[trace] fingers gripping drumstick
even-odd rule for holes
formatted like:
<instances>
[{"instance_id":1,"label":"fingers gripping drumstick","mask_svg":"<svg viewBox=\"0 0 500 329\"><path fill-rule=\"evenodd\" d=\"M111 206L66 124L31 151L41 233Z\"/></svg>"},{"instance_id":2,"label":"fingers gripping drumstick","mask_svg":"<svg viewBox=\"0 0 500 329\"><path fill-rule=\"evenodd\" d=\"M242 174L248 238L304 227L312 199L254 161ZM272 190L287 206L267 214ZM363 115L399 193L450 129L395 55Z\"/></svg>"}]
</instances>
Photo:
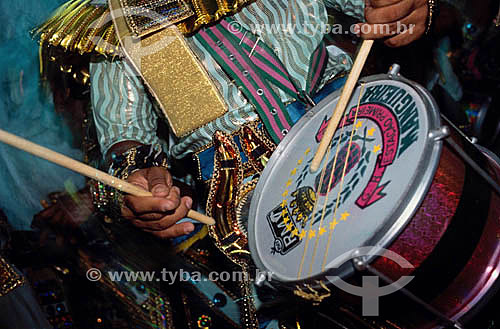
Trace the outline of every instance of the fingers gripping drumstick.
<instances>
[{"instance_id":1,"label":"fingers gripping drumstick","mask_svg":"<svg viewBox=\"0 0 500 329\"><path fill-rule=\"evenodd\" d=\"M97 180L105 184L115 188L123 192L136 196L152 196L152 193L118 178L114 177L78 161L34 143L4 131L0 129L0 141L44 159L74 171L92 179ZM204 224L211 225L216 224L214 219L193 210L189 210L187 216Z\"/></svg>"},{"instance_id":2,"label":"fingers gripping drumstick","mask_svg":"<svg viewBox=\"0 0 500 329\"><path fill-rule=\"evenodd\" d=\"M335 108L334 112L324 133L319 146L312 161L310 168L310 172L316 172L319 167L336 130L349 101L360 74L373 44L373 40L364 40L343 89L338 102Z\"/></svg>"}]
</instances>

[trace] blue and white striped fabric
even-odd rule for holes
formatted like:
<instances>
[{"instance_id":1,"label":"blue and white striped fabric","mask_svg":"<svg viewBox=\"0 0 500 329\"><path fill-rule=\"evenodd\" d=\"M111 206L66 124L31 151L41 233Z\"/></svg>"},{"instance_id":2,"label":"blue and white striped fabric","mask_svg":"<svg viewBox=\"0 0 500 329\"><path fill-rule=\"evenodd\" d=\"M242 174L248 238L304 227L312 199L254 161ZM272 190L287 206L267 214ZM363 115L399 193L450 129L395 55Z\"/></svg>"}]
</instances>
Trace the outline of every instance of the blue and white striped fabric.
<instances>
[{"instance_id":1,"label":"blue and white striped fabric","mask_svg":"<svg viewBox=\"0 0 500 329\"><path fill-rule=\"evenodd\" d=\"M326 5L362 20L364 11L364 0L327 0L323 1L311 0L258 0L233 16L233 20L260 37L262 41L272 48L284 64L297 86L304 89L306 85L310 57L323 38L328 21ZM147 144L162 142L156 136L156 121L159 114L141 81L127 64L121 61L112 62L103 60L91 64L92 104L100 142L104 155L113 144L123 140L134 140ZM193 38L187 38L187 42L203 64L225 100L228 110L226 114L196 130L188 136L174 142L170 148L170 156L179 158L209 143L215 131L233 132L245 123L257 119L257 114L240 92L200 43ZM336 48L329 56L329 60L321 84L335 76L350 69L351 59L343 52ZM278 89L277 91L284 103L295 101Z\"/></svg>"}]
</instances>

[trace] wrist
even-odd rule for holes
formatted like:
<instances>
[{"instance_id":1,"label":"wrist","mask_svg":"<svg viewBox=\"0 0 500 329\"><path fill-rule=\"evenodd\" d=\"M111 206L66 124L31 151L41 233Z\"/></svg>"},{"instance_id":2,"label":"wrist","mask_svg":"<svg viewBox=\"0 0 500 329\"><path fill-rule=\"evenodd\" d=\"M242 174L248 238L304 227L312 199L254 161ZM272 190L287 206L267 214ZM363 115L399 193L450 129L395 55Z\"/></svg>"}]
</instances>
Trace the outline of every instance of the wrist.
<instances>
[{"instance_id":1,"label":"wrist","mask_svg":"<svg viewBox=\"0 0 500 329\"><path fill-rule=\"evenodd\" d=\"M108 171L109 174L118 178L125 180L134 172L141 169L156 167L161 167L168 168L167 156L159 144L151 145L145 145L139 143L131 147L131 144L125 145L128 147L126 151L119 154L115 153L117 148L112 149L108 154L111 160ZM94 204L99 211L113 218L120 216L124 196L122 192L98 182L94 182L92 194Z\"/></svg>"},{"instance_id":2,"label":"wrist","mask_svg":"<svg viewBox=\"0 0 500 329\"><path fill-rule=\"evenodd\" d=\"M130 148L126 152L119 154L115 153L111 154L111 163L107 172L111 175L119 178L125 180L129 177L129 175L138 170L153 167L161 167L168 168L167 156L159 144L151 145L146 145L140 144Z\"/></svg>"},{"instance_id":3,"label":"wrist","mask_svg":"<svg viewBox=\"0 0 500 329\"><path fill-rule=\"evenodd\" d=\"M122 141L117 143L110 147L110 148L107 153L105 158L105 162L106 168L108 168L112 165L113 159L114 159L118 156L124 154L133 148L141 146L142 146L146 145L138 142L130 140L131 141Z\"/></svg>"}]
</instances>

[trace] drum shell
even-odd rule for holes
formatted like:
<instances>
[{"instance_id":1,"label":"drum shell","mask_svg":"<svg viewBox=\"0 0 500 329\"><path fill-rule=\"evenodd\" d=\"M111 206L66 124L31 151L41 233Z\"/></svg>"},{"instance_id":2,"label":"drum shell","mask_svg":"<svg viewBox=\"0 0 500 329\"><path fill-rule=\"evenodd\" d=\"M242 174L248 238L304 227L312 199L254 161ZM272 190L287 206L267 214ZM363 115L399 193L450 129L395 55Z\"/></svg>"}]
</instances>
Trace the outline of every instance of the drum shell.
<instances>
[{"instance_id":1,"label":"drum shell","mask_svg":"<svg viewBox=\"0 0 500 329\"><path fill-rule=\"evenodd\" d=\"M439 163L431 185L422 203L412 219L401 233L387 248L406 258L414 267L413 269L402 268L386 257L379 258L371 265L394 281L407 274L415 277L407 287L412 293L452 320L465 320L472 317L479 308L497 289L500 258L500 198L490 185L445 142ZM451 137L474 161L487 170L490 175L496 182L500 182L500 165L494 159L483 154L457 132L453 131ZM416 328L437 326L436 322L426 320L422 322L415 319L433 319L420 314L411 321ZM401 309L405 303L395 308L397 301L392 300L390 308Z\"/></svg>"}]
</instances>

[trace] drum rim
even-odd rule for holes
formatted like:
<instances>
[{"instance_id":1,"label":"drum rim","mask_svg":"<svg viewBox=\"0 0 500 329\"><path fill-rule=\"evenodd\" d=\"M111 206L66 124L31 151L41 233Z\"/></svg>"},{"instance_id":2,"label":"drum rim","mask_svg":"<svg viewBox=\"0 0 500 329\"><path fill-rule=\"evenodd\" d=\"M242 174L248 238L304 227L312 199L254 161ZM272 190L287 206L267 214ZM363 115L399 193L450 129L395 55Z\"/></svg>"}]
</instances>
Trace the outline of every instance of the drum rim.
<instances>
[{"instance_id":1,"label":"drum rim","mask_svg":"<svg viewBox=\"0 0 500 329\"><path fill-rule=\"evenodd\" d=\"M371 240L379 240L374 246L386 248L395 239L411 220L417 211L431 185L436 171L438 167L443 143L440 139L431 138L429 134L442 128L438 106L427 90L414 81L409 80L398 74L379 74L362 78L359 82L369 82L389 80L401 82L414 90L421 98L425 105L428 122L428 136L424 146L423 154L413 179L407 189L408 192L413 189L414 193L406 193L406 197L401 197L400 204L405 205L397 207L395 212L387 218L387 225L391 227L381 234L385 227L375 233ZM313 118L324 105L331 102L340 97L341 89L328 96L308 112L296 123L274 151L261 175L254 191L249 210L248 235L250 254L257 268L264 271L269 270L262 260L257 250L255 235L255 227L257 211L257 205L263 197L261 192L269 179L270 172L279 161L281 155L287 148L296 133ZM339 277L344 277L355 271L350 262L346 262L332 273L331 269L323 273L303 279L295 280L284 280L274 273L268 273L267 278L274 280L280 284L289 284L314 282L328 275L335 275ZM365 261L372 262L373 258Z\"/></svg>"}]
</instances>

